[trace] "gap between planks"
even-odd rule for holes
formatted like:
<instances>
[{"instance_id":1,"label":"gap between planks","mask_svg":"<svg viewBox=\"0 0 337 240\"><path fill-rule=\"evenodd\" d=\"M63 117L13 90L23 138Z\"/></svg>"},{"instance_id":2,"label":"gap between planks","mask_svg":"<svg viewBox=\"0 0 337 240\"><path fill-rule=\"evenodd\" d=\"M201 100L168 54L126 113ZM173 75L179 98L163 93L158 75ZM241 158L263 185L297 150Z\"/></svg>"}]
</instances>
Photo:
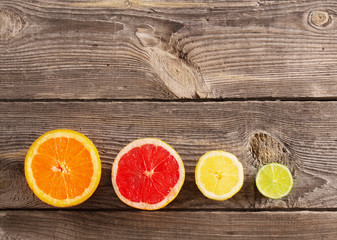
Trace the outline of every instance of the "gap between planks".
<instances>
[{"instance_id":1,"label":"gap between planks","mask_svg":"<svg viewBox=\"0 0 337 240\"><path fill-rule=\"evenodd\" d=\"M208 208L189 209L187 208L166 208L160 209L153 211L148 211L131 208L89 208L91 209L85 208L60 208L57 207L53 208L4 208L0 209L0 213L3 212L25 212L29 211L36 212L56 212L60 211L75 212L123 212L127 213L148 212L163 212L161 213L170 212L186 212L191 213L196 212L205 213L209 212L228 213L271 213L275 212L276 213L299 213L303 212L322 213L326 212L337 213L337 208L277 208L255 209L231 208L230 209Z\"/></svg>"},{"instance_id":2,"label":"gap between planks","mask_svg":"<svg viewBox=\"0 0 337 240\"><path fill-rule=\"evenodd\" d=\"M259 101L263 102L267 101L272 102L305 102L333 102L337 101L337 97L309 97L287 98L260 97L262 98L256 97L258 98L224 98L192 99L135 99L132 98L128 99L118 99L102 98L84 99L80 98L68 99L59 98L43 99L0 99L0 102L4 103L8 102L15 103L19 103L21 102L26 103L33 102L31 103L38 102L50 102L54 103L61 102L155 102L168 102L172 103L187 102L197 102L195 103L202 102L259 102Z\"/></svg>"}]
</instances>

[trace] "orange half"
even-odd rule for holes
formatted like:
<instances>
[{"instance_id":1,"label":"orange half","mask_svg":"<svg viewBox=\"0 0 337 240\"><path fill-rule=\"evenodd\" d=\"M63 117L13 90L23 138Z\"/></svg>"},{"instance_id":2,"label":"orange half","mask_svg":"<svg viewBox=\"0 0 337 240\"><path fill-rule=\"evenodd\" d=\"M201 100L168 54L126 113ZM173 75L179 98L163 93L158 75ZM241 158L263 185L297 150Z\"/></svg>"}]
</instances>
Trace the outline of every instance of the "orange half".
<instances>
[{"instance_id":1,"label":"orange half","mask_svg":"<svg viewBox=\"0 0 337 240\"><path fill-rule=\"evenodd\" d=\"M99 183L101 175L101 164L98 152L95 146L87 137L80 133L71 130L63 129L58 129L46 133L39 137L32 145L28 151L25 161L25 176L30 187L37 197L47 204L58 207L67 207L77 205L88 199L95 191Z\"/></svg>"}]
</instances>

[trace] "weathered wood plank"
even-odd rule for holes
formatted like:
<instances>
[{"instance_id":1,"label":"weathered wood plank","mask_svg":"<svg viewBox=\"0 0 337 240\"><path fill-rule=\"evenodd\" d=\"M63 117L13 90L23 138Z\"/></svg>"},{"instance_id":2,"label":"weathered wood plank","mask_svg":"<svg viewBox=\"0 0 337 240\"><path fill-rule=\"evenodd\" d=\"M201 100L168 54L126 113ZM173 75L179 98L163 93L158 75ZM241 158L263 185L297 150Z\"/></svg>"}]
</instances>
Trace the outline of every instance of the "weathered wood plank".
<instances>
[{"instance_id":1,"label":"weathered wood plank","mask_svg":"<svg viewBox=\"0 0 337 240\"><path fill-rule=\"evenodd\" d=\"M121 148L134 139L144 137L158 137L172 145L181 156L185 164L186 172L185 183L177 199L166 207L170 209L256 209L271 208L312 209L335 209L337 205L336 189L337 185L337 144L337 102L252 102L109 102L66 102L30 103L16 102L0 103L0 208L50 208L35 197L26 184L24 173L24 157L31 143L44 132L58 128L70 128L86 134L97 145L102 161L102 178L98 189L90 199L76 208L103 209L129 209L115 195L110 181L111 164ZM242 190L231 199L223 202L208 200L198 190L194 182L194 169L199 157L207 151L221 149L234 153L243 163L245 174L245 180ZM283 162L291 168L295 179L294 189L288 197L280 200L268 200L260 195L254 185L254 179L258 168L265 162Z\"/></svg>"},{"instance_id":2,"label":"weathered wood plank","mask_svg":"<svg viewBox=\"0 0 337 240\"><path fill-rule=\"evenodd\" d=\"M0 7L0 99L136 99L213 98L293 98L308 97L335 98L337 90L337 71L335 66L337 61L337 23L336 2L332 0L326 1L192 1L188 2L156 1L60 1L40 0L36 1L2 0Z\"/></svg>"},{"instance_id":3,"label":"weathered wood plank","mask_svg":"<svg viewBox=\"0 0 337 240\"><path fill-rule=\"evenodd\" d=\"M0 239L106 239L110 238L119 239L194 239L198 238L207 239L303 239L336 239L337 235L336 225L337 221L337 212L213 212L145 212L137 211L127 212L121 211L113 212L91 211L85 212L75 211L5 211L0 213Z\"/></svg>"}]
</instances>

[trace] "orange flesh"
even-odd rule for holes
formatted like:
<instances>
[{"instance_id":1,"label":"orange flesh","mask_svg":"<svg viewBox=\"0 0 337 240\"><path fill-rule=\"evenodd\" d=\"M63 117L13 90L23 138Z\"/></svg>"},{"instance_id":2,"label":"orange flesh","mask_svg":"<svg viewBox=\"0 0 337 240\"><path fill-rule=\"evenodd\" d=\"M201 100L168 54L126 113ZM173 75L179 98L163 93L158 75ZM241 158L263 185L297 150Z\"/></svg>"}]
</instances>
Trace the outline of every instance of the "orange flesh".
<instances>
[{"instance_id":1,"label":"orange flesh","mask_svg":"<svg viewBox=\"0 0 337 240\"><path fill-rule=\"evenodd\" d=\"M82 143L72 138L60 137L56 138L52 138L42 143L39 147L32 161L31 166L36 184L42 191L54 198L62 200L65 199L72 199L82 194L89 185L93 174L93 165L89 151L84 146Z\"/></svg>"}]
</instances>

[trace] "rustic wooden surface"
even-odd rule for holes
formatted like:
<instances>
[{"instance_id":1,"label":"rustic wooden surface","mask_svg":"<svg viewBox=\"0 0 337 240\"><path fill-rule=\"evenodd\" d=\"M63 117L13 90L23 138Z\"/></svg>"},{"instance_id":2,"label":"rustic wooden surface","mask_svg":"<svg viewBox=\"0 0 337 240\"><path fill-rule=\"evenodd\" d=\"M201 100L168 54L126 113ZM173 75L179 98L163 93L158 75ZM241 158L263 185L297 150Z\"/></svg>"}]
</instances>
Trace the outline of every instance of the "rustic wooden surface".
<instances>
[{"instance_id":1,"label":"rustic wooden surface","mask_svg":"<svg viewBox=\"0 0 337 240\"><path fill-rule=\"evenodd\" d=\"M111 169L112 163L118 152L128 143L137 138L156 137L164 140L174 147L183 159L186 170L186 178L184 186L176 200L166 208L171 209L241 209L292 208L297 209L336 208L337 197L335 193L337 184L337 166L335 160L337 153L337 103L333 102L245 102L122 102L67 102L1 103L1 118L0 137L1 153L0 172L4 179L1 183L0 208L52 208L37 199L26 184L23 168L25 154L31 143L43 133L54 128L68 128L82 132L92 140L98 148L102 163L102 178L96 193L86 202L74 208L105 209L131 209L118 200L111 186ZM231 199L223 202L208 200L198 190L194 182L194 169L200 156L207 151L221 149L234 153L242 161L245 172L245 182L242 190ZM276 161L284 163L292 170L295 180L294 188L289 196L280 200L267 200L259 194L254 185L254 178L259 167L263 164Z\"/></svg>"},{"instance_id":2,"label":"rustic wooden surface","mask_svg":"<svg viewBox=\"0 0 337 240\"><path fill-rule=\"evenodd\" d=\"M306 98L314 97L323 98L336 98L337 87L336 83L337 71L335 66L337 59L337 5L334 0L320 1L270 1L266 0L252 1L248 0L232 1L187 1L95 0L77 1L65 0L61 1L45 0L0 0L0 73L1 77L0 92L2 99L166 99L189 98Z\"/></svg>"},{"instance_id":3,"label":"rustic wooden surface","mask_svg":"<svg viewBox=\"0 0 337 240\"><path fill-rule=\"evenodd\" d=\"M160 211L156 212L120 211L116 212L98 211L94 212L46 211L3 211L0 216L0 226L4 239L39 239L43 238L58 239L95 239L99 236L103 239L183 239L221 239L225 238L240 239L329 239L337 238L337 216L336 212L254 212L229 212L209 211L187 212L170 212Z\"/></svg>"},{"instance_id":4,"label":"rustic wooden surface","mask_svg":"<svg viewBox=\"0 0 337 240\"><path fill-rule=\"evenodd\" d=\"M260 0L217 1L209 0L174 1L110 0L24 0L0 0L0 239L109 239L178 239L224 239L336 239L337 209L337 4L335 0L286 0L282 1ZM56 128L69 128L87 135L97 146L102 162L102 177L99 187L91 198L79 206L61 210L42 203L29 189L24 176L24 157L31 143L43 133ZM162 210L153 212L134 210L120 202L113 191L110 178L112 162L121 148L131 141L141 137L158 137L172 145L182 157L186 170L185 184L177 198ZM205 199L194 184L194 169L199 157L208 150L227 150L237 155L244 165L245 181L242 190L231 199L221 202ZM260 195L254 185L254 178L259 167L266 163L275 161L284 163L291 169L295 180L294 188L288 197L278 200L269 200Z\"/></svg>"}]
</instances>

